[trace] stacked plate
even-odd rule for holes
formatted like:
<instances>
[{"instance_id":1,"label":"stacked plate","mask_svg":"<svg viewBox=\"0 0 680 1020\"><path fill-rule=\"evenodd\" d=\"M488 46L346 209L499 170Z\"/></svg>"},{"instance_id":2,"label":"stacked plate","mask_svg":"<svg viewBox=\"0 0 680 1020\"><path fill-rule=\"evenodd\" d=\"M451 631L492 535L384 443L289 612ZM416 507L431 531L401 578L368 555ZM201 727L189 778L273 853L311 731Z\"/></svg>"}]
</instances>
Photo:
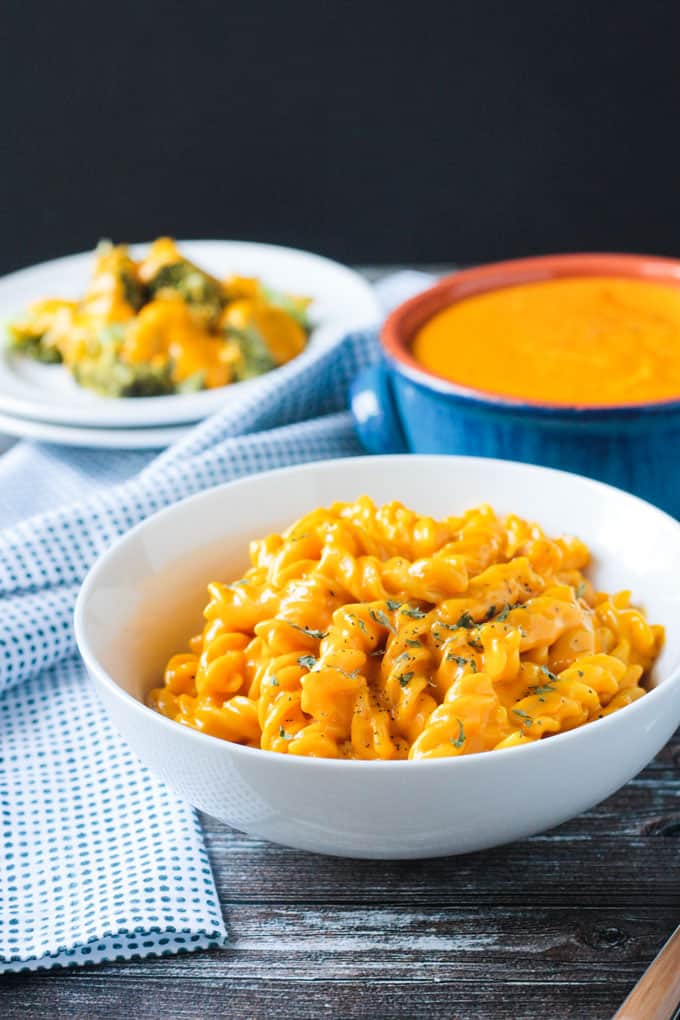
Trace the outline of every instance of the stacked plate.
<instances>
[{"instance_id":1,"label":"stacked plate","mask_svg":"<svg viewBox=\"0 0 680 1020\"><path fill-rule=\"evenodd\" d=\"M247 389L253 390L262 385L262 377L198 393L140 398L105 398L77 385L63 366L44 365L14 355L4 346L0 352L0 433L73 446L128 449L163 448L188 432L193 424L214 413ZM260 277L268 286L313 297L309 315L314 325L306 350L294 361L273 371L284 374L293 365L311 359L345 332L373 324L379 318L379 307L372 289L358 274L340 264L305 251L269 245L231 241L179 241L179 248L188 258L218 277L234 274ZM33 301L47 297L76 298L83 294L92 265L92 253L62 258L8 275L0 280L0 319L11 319ZM143 257L148 245L132 245L130 251L135 258Z\"/></svg>"}]
</instances>

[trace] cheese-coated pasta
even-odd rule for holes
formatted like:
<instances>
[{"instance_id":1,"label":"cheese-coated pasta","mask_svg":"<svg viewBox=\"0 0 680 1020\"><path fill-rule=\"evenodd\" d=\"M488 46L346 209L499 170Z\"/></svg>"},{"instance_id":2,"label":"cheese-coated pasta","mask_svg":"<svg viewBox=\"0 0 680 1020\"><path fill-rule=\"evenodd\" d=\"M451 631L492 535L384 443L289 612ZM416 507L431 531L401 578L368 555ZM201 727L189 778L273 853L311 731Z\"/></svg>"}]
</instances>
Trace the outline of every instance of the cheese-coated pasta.
<instances>
[{"instance_id":1,"label":"cheese-coated pasta","mask_svg":"<svg viewBox=\"0 0 680 1020\"><path fill-rule=\"evenodd\" d=\"M168 663L163 686L151 691L149 705L170 718L214 736L271 751L308 756L383 760L447 757L516 746L576 727L626 706L645 694L645 680L661 648L664 629L649 624L643 612L630 604L630 593L598 594L582 572L590 560L587 547L575 537L548 538L538 526L512 515L501 519L488 505L437 522L395 502L378 508L364 497L310 512L283 533L251 542L251 567L236 583L211 582L203 632Z\"/></svg>"}]
</instances>

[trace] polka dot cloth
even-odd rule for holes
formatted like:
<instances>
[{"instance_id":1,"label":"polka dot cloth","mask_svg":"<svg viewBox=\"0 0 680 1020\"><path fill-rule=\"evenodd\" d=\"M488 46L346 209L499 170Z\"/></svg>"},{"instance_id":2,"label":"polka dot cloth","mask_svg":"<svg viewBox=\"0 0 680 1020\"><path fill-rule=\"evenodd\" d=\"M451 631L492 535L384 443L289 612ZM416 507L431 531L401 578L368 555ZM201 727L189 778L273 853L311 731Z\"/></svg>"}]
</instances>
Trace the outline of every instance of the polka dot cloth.
<instances>
[{"instance_id":1,"label":"polka dot cloth","mask_svg":"<svg viewBox=\"0 0 680 1020\"><path fill-rule=\"evenodd\" d=\"M143 768L111 727L79 663L72 657L19 687L0 700L0 791L2 846L0 865L0 956L3 970L27 970L174 953L224 944L226 937L212 875L195 814Z\"/></svg>"},{"instance_id":2,"label":"polka dot cloth","mask_svg":"<svg viewBox=\"0 0 680 1020\"><path fill-rule=\"evenodd\" d=\"M36 969L182 952L223 944L227 937L195 812L150 775L111 728L75 653L71 616L79 585L95 558L125 531L155 511L204 488L254 472L285 465L360 453L347 408L347 386L358 370L378 356L374 333L348 335L308 364L292 365L264 380L256 395L243 395L160 456L73 451L22 444L0 463L0 599L0 829L0 970Z\"/></svg>"}]
</instances>

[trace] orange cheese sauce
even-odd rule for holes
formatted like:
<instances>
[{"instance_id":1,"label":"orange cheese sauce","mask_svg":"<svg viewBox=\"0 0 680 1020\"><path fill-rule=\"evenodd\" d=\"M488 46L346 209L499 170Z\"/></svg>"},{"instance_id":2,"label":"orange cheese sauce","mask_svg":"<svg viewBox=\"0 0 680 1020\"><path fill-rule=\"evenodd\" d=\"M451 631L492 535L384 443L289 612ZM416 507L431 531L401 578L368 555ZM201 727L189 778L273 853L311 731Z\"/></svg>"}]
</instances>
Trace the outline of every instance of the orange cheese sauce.
<instances>
[{"instance_id":1,"label":"orange cheese sauce","mask_svg":"<svg viewBox=\"0 0 680 1020\"><path fill-rule=\"evenodd\" d=\"M564 405L611 405L644 403L680 397L680 287L638 279L599 277L572 277L509 287L466 298L438 313L417 332L411 353L424 367L461 385L492 393Z\"/></svg>"},{"instance_id":2,"label":"orange cheese sauce","mask_svg":"<svg viewBox=\"0 0 680 1020\"><path fill-rule=\"evenodd\" d=\"M230 382L233 374L232 366L238 355L238 350L224 343L201 327L185 302L178 298L167 298L149 302L139 313L128 329L122 345L121 359L132 364L164 365L169 356L173 363L173 381L182 382L198 372L204 372L205 384L208 388L222 386Z\"/></svg>"}]
</instances>

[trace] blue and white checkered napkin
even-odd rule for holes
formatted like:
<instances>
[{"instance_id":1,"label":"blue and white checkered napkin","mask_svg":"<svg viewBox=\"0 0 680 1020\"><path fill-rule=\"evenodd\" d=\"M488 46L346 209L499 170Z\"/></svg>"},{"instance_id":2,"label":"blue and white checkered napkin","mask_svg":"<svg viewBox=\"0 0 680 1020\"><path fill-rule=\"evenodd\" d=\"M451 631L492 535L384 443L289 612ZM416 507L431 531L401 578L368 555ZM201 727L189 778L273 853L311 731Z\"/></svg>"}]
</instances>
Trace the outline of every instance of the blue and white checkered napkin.
<instances>
[{"instance_id":1,"label":"blue and white checkered napkin","mask_svg":"<svg viewBox=\"0 0 680 1020\"><path fill-rule=\"evenodd\" d=\"M21 444L4 455L0 467L0 692L0 881L0 971L46 968L174 953L224 944L227 936L196 813L159 782L138 761L110 725L90 686L75 650L71 618L78 589L91 563L122 533L157 510L202 489L254 472L291 464L360 453L346 406L348 386L355 373L377 355L373 334L351 334L290 375L283 386L275 375L265 380L255 397L246 395L193 430L188 437L156 458L146 453L106 453ZM403 274L385 285L386 305L422 287L429 279L421 274Z\"/></svg>"}]
</instances>

